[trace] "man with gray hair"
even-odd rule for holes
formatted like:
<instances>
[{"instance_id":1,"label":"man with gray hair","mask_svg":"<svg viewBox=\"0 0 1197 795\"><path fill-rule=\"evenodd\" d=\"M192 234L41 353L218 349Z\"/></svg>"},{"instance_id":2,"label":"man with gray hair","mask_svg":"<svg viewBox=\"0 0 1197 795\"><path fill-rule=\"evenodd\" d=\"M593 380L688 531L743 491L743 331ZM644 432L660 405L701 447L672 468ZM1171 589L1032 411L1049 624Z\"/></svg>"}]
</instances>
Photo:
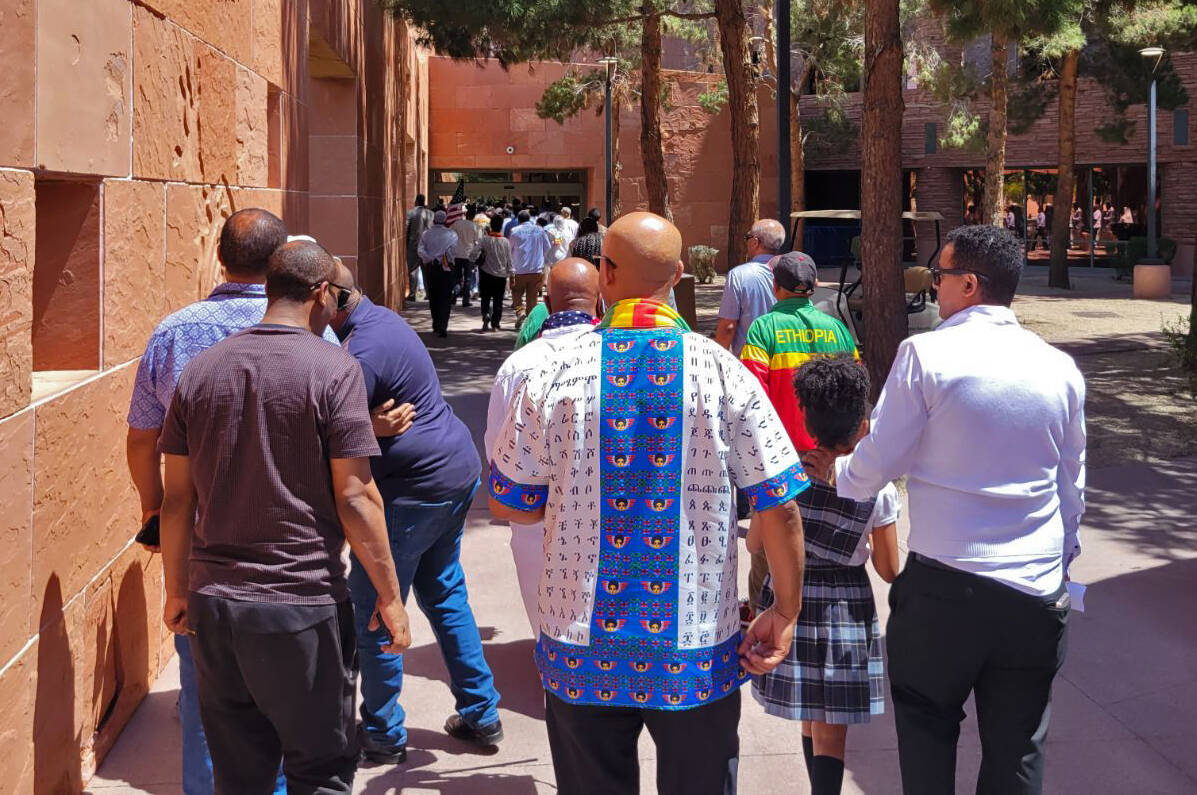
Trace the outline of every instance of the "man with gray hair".
<instances>
[{"instance_id":1,"label":"man with gray hair","mask_svg":"<svg viewBox=\"0 0 1197 795\"><path fill-rule=\"evenodd\" d=\"M716 342L738 356L744 346L748 331L755 319L771 310L776 300L773 290L774 279L769 263L772 258L781 253L787 232L781 223L772 219L763 219L755 222L746 236L746 248L750 260L733 268L727 274L725 288L718 313L719 321L715 337Z\"/></svg>"}]
</instances>

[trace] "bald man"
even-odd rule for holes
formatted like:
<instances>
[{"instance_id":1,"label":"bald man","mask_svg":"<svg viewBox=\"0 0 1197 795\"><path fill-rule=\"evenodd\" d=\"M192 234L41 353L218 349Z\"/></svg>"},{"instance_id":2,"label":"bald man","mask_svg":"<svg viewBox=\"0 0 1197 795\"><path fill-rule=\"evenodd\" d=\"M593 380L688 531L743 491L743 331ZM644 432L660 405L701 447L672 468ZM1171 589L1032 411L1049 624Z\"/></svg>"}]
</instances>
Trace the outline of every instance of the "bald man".
<instances>
[{"instance_id":1,"label":"bald man","mask_svg":"<svg viewBox=\"0 0 1197 795\"><path fill-rule=\"evenodd\" d=\"M538 577L536 660L546 692L546 720L559 791L574 793L633 793L638 791L637 737L646 726L657 746L657 789L662 794L712 795L735 792L741 686L751 674L772 670L788 652L800 603L803 560L801 522L794 499L809 483L786 432L758 381L729 352L688 328L666 300L682 273L680 233L667 219L639 211L620 218L608 229L600 262L599 291L610 309L595 329L538 341L489 447L491 515L519 526L544 521ZM741 634L737 598L737 532L732 490L741 487L762 518L778 601Z\"/></svg>"},{"instance_id":2,"label":"bald man","mask_svg":"<svg viewBox=\"0 0 1197 795\"><path fill-rule=\"evenodd\" d=\"M552 313L562 313L560 317L555 318L550 328L583 322L581 313L585 314L585 322L593 323L598 301L598 272L588 260L575 257L569 257L558 262L548 272L548 292L545 302L536 306L530 313L519 330L514 350L519 350L540 335ZM568 316L564 312L574 312Z\"/></svg>"},{"instance_id":3,"label":"bald man","mask_svg":"<svg viewBox=\"0 0 1197 795\"><path fill-rule=\"evenodd\" d=\"M720 345L739 357L745 343L749 329L756 318L771 310L776 301L773 289L773 277L769 261L782 252L787 232L782 224L772 218L755 221L747 236L746 249L750 257L748 261L731 269L727 274L725 288L718 313L719 321L715 338Z\"/></svg>"}]
</instances>

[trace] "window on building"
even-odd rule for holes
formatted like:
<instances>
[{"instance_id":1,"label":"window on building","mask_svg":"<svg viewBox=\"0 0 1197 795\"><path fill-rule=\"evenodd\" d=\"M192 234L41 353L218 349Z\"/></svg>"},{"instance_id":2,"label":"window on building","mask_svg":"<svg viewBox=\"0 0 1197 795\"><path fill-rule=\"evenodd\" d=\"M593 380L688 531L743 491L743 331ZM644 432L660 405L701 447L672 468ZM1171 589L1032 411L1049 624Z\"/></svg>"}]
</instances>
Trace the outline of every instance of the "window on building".
<instances>
[{"instance_id":1,"label":"window on building","mask_svg":"<svg viewBox=\"0 0 1197 795\"><path fill-rule=\"evenodd\" d=\"M1173 111L1173 123L1174 127L1173 136L1173 144L1176 146L1185 146L1189 145L1189 112L1187 108L1178 108Z\"/></svg>"}]
</instances>

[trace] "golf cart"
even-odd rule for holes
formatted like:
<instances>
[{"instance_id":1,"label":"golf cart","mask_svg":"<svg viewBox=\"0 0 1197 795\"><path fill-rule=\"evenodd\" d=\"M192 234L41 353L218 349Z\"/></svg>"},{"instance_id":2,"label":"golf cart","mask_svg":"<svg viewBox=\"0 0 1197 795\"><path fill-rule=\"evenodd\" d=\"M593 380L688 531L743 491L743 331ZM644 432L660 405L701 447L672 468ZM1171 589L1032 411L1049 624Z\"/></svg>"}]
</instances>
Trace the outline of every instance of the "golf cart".
<instances>
[{"instance_id":1,"label":"golf cart","mask_svg":"<svg viewBox=\"0 0 1197 795\"><path fill-rule=\"evenodd\" d=\"M812 300L818 308L842 320L859 344L863 325L867 314L861 283L862 263L859 231L861 215L860 210L810 210L791 213L791 240L797 241L799 221L816 221L815 225L807 224L803 242L804 250L821 266L839 266L838 281L820 281ZM904 211L902 215L904 234L904 252L910 251L911 261L904 261L905 297L908 320L908 334L931 330L939 323L937 298L930 269L942 246L941 229L943 216L937 212ZM935 247L921 264L914 227L915 223L934 223ZM855 278L848 276L855 268Z\"/></svg>"}]
</instances>

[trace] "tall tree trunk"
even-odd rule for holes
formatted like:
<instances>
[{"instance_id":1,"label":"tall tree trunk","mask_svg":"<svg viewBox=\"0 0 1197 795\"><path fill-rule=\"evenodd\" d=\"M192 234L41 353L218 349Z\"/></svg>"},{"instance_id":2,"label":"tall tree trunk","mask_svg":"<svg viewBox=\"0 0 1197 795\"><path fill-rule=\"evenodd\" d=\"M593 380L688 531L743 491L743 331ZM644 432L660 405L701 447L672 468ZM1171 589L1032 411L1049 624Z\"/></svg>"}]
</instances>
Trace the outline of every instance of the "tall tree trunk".
<instances>
[{"instance_id":1,"label":"tall tree trunk","mask_svg":"<svg viewBox=\"0 0 1197 795\"><path fill-rule=\"evenodd\" d=\"M800 114L800 97L809 79L812 68L809 58L804 64L796 84L789 89L790 112L790 151L792 167L791 176L791 193L792 205L791 212L806 210L805 183L805 159L802 124ZM797 226L792 247L796 250L803 250L805 221L801 220Z\"/></svg>"},{"instance_id":2,"label":"tall tree trunk","mask_svg":"<svg viewBox=\"0 0 1197 795\"><path fill-rule=\"evenodd\" d=\"M400 208L400 231L402 239L406 243L406 212L410 205L407 189L407 181L409 165L406 144L408 99L412 84L410 71L408 30L406 21L395 25L395 38L399 52L399 81L395 124L398 129L399 170L398 181ZM405 308L410 276L406 244L396 246L398 264L391 267L391 271L398 271L397 282L389 278L385 297L387 307L395 311Z\"/></svg>"},{"instance_id":3,"label":"tall tree trunk","mask_svg":"<svg viewBox=\"0 0 1197 795\"><path fill-rule=\"evenodd\" d=\"M862 339L865 359L872 383L872 398L877 399L907 328L901 260L902 165L901 151L904 104L901 85L903 52L899 23L899 0L868 0L865 21L865 56L861 158L862 261L867 264L862 273L865 307Z\"/></svg>"},{"instance_id":4,"label":"tall tree trunk","mask_svg":"<svg viewBox=\"0 0 1197 795\"><path fill-rule=\"evenodd\" d=\"M621 216L620 185L620 177L622 169L620 138L621 107L622 103L619 97L613 97L611 118L612 130L612 211L613 219Z\"/></svg>"},{"instance_id":5,"label":"tall tree trunk","mask_svg":"<svg viewBox=\"0 0 1197 795\"><path fill-rule=\"evenodd\" d=\"M746 20L741 0L715 0L715 10L728 95L733 155L733 175L731 189L727 255L729 268L743 261L745 256L745 236L759 213L760 163L758 149L759 115L748 45Z\"/></svg>"},{"instance_id":6,"label":"tall tree trunk","mask_svg":"<svg viewBox=\"0 0 1197 795\"><path fill-rule=\"evenodd\" d=\"M1075 183L1076 104L1079 51L1075 50L1064 54L1058 84L1059 91L1058 154L1057 183L1054 195L1050 253L1049 286L1070 289L1068 258L1071 206Z\"/></svg>"},{"instance_id":7,"label":"tall tree trunk","mask_svg":"<svg viewBox=\"0 0 1197 795\"><path fill-rule=\"evenodd\" d=\"M1006 156L1007 126L1007 87L1008 41L1004 34L994 31L991 40L991 65L990 88L991 107L989 111L985 184L982 208L982 216L985 222L1001 227L1005 222L1004 175Z\"/></svg>"},{"instance_id":8,"label":"tall tree trunk","mask_svg":"<svg viewBox=\"0 0 1197 795\"><path fill-rule=\"evenodd\" d=\"M642 24L641 53L641 146L649 208L653 212L672 220L672 215L669 202L668 181L665 171L661 117L662 84L661 79L661 17L651 13L652 7L646 3L642 8L642 13L648 14Z\"/></svg>"}]
</instances>

